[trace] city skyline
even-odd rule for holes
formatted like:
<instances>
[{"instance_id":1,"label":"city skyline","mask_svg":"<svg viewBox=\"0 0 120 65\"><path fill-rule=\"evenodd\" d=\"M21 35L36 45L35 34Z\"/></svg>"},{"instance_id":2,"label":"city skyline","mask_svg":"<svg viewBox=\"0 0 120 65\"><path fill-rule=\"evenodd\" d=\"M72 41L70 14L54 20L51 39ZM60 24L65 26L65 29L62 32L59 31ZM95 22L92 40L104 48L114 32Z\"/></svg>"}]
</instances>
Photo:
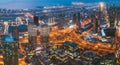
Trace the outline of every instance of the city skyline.
<instances>
[{"instance_id":1,"label":"city skyline","mask_svg":"<svg viewBox=\"0 0 120 65\"><path fill-rule=\"evenodd\" d=\"M120 1L118 0L113 0L115 1L111 0L86 0L88 1L84 0L2 0L4 1L0 1L0 8L14 9L18 9L27 8L35 8L39 6L47 6L60 5L71 5L73 1L74 2L78 2L89 3L101 2L114 3L114 2L119 3Z\"/></svg>"},{"instance_id":2,"label":"city skyline","mask_svg":"<svg viewBox=\"0 0 120 65\"><path fill-rule=\"evenodd\" d=\"M0 65L120 65L120 12L120 0L2 0L4 1L0 1Z\"/></svg>"}]
</instances>

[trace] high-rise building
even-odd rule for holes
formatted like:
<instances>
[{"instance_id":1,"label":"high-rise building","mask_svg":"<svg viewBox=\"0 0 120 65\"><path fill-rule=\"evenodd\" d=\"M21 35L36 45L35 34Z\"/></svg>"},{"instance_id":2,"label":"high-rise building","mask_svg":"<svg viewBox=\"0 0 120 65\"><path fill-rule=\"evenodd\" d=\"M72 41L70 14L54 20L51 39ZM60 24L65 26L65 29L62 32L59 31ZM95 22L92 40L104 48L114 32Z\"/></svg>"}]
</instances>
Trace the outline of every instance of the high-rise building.
<instances>
[{"instance_id":1,"label":"high-rise building","mask_svg":"<svg viewBox=\"0 0 120 65\"><path fill-rule=\"evenodd\" d=\"M34 24L37 26L39 26L39 17L38 16L34 16Z\"/></svg>"},{"instance_id":2,"label":"high-rise building","mask_svg":"<svg viewBox=\"0 0 120 65\"><path fill-rule=\"evenodd\" d=\"M98 21L99 23L98 18L98 12L95 10L94 9L92 16L91 14L93 25L93 29L94 33L97 33L98 31Z\"/></svg>"},{"instance_id":3,"label":"high-rise building","mask_svg":"<svg viewBox=\"0 0 120 65\"><path fill-rule=\"evenodd\" d=\"M46 46L47 45L49 41L49 37L50 27L46 24L41 26L40 31L41 43L45 48Z\"/></svg>"},{"instance_id":4,"label":"high-rise building","mask_svg":"<svg viewBox=\"0 0 120 65\"><path fill-rule=\"evenodd\" d=\"M103 13L105 9L105 3L101 2L100 5L100 12L102 12Z\"/></svg>"},{"instance_id":5,"label":"high-rise building","mask_svg":"<svg viewBox=\"0 0 120 65\"><path fill-rule=\"evenodd\" d=\"M77 13L77 17L78 19L77 24L79 30L81 27L81 21L82 17L80 13L81 12Z\"/></svg>"},{"instance_id":6,"label":"high-rise building","mask_svg":"<svg viewBox=\"0 0 120 65\"><path fill-rule=\"evenodd\" d=\"M107 23L108 21L107 20L108 18L107 17L106 4L102 2L101 2L99 6L100 6L99 17L99 23L102 25Z\"/></svg>"},{"instance_id":7,"label":"high-rise building","mask_svg":"<svg viewBox=\"0 0 120 65\"><path fill-rule=\"evenodd\" d=\"M29 41L28 45L29 49L29 52L35 49L35 45L37 42L37 29L36 31L37 26L33 24L29 23L28 26L28 35L29 39L28 37Z\"/></svg>"},{"instance_id":8,"label":"high-rise building","mask_svg":"<svg viewBox=\"0 0 120 65\"><path fill-rule=\"evenodd\" d=\"M77 21L77 17L76 12L75 14L73 14L72 18L72 22L74 25Z\"/></svg>"},{"instance_id":9,"label":"high-rise building","mask_svg":"<svg viewBox=\"0 0 120 65\"><path fill-rule=\"evenodd\" d=\"M106 13L106 4L102 2L99 4L100 10L100 17L103 18L104 18L104 17Z\"/></svg>"}]
</instances>

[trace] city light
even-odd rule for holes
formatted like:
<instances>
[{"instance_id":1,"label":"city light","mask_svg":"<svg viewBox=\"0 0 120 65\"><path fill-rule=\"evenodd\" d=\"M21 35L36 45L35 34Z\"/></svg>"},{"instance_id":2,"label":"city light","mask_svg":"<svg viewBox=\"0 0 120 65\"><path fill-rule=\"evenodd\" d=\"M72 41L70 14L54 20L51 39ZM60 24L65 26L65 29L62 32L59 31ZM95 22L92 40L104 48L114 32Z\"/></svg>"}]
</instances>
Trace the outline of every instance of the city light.
<instances>
[{"instance_id":1,"label":"city light","mask_svg":"<svg viewBox=\"0 0 120 65\"><path fill-rule=\"evenodd\" d=\"M71 24L70 23L69 28L73 28L74 26L75 25Z\"/></svg>"},{"instance_id":2,"label":"city light","mask_svg":"<svg viewBox=\"0 0 120 65\"><path fill-rule=\"evenodd\" d=\"M71 3L64 0L64 5L60 3L56 5L52 5L52 3L50 3L46 6L42 6L38 1L33 2L32 6L29 8L21 9L14 9L0 8L0 64L9 65L52 65L50 64L57 65L103 65L101 64L108 65L120 65L120 35L120 7L118 6L111 6L117 4L113 4L103 1L104 2L89 3L83 2L71 1ZM36 5L35 4L40 5L35 8L31 7ZM47 1L43 3L43 5L47 2ZM21 2L23 1L18 1ZM53 2L56 3L58 2Z\"/></svg>"},{"instance_id":3,"label":"city light","mask_svg":"<svg viewBox=\"0 0 120 65\"><path fill-rule=\"evenodd\" d=\"M100 4L100 11L103 11L105 6L106 5L102 2L100 2L99 6Z\"/></svg>"}]
</instances>

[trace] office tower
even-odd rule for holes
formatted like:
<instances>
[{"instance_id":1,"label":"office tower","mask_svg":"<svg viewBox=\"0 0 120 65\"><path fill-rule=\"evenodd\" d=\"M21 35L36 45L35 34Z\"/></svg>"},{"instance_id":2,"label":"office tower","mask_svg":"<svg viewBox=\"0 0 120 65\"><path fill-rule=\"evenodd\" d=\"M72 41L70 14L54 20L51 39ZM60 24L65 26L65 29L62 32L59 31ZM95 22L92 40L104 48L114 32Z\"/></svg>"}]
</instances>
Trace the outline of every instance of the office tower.
<instances>
[{"instance_id":1,"label":"office tower","mask_svg":"<svg viewBox=\"0 0 120 65\"><path fill-rule=\"evenodd\" d=\"M34 16L34 24L37 26L39 26L39 17L38 16Z\"/></svg>"},{"instance_id":2,"label":"office tower","mask_svg":"<svg viewBox=\"0 0 120 65\"><path fill-rule=\"evenodd\" d=\"M77 15L75 14L73 14L72 18L72 22L74 25L77 21Z\"/></svg>"},{"instance_id":3,"label":"office tower","mask_svg":"<svg viewBox=\"0 0 120 65\"><path fill-rule=\"evenodd\" d=\"M93 15L91 15L93 24L93 29L94 33L97 33L98 31L98 21L99 23L98 18L98 14L96 10L94 10L93 13Z\"/></svg>"},{"instance_id":4,"label":"office tower","mask_svg":"<svg viewBox=\"0 0 120 65\"><path fill-rule=\"evenodd\" d=\"M78 18L77 24L79 30L81 27L81 18L82 18L80 14L80 13L81 12L77 13L77 20Z\"/></svg>"},{"instance_id":5,"label":"office tower","mask_svg":"<svg viewBox=\"0 0 120 65\"><path fill-rule=\"evenodd\" d=\"M80 12L77 13L78 17L78 21L79 23L82 17L80 13Z\"/></svg>"},{"instance_id":6,"label":"office tower","mask_svg":"<svg viewBox=\"0 0 120 65\"><path fill-rule=\"evenodd\" d=\"M99 22L102 26L103 25L107 23L107 17L106 4L102 2L101 2L99 6L100 6L99 18Z\"/></svg>"},{"instance_id":7,"label":"office tower","mask_svg":"<svg viewBox=\"0 0 120 65\"><path fill-rule=\"evenodd\" d=\"M106 11L106 4L102 2L99 4L100 10L100 17L103 18L105 17L106 13L105 9Z\"/></svg>"},{"instance_id":8,"label":"office tower","mask_svg":"<svg viewBox=\"0 0 120 65\"><path fill-rule=\"evenodd\" d=\"M16 41L14 37L5 35L5 37L4 35L2 39L3 41L2 42L3 54L4 65L18 65L18 41Z\"/></svg>"},{"instance_id":9,"label":"office tower","mask_svg":"<svg viewBox=\"0 0 120 65\"><path fill-rule=\"evenodd\" d=\"M45 48L47 46L49 41L49 37L50 27L46 24L45 24L41 26L40 31L41 43Z\"/></svg>"},{"instance_id":10,"label":"office tower","mask_svg":"<svg viewBox=\"0 0 120 65\"><path fill-rule=\"evenodd\" d=\"M103 13L105 9L105 3L101 2L100 5L100 12L102 12Z\"/></svg>"},{"instance_id":11,"label":"office tower","mask_svg":"<svg viewBox=\"0 0 120 65\"><path fill-rule=\"evenodd\" d=\"M29 41L28 46L29 47L29 51L27 52L29 52L35 49L35 45L37 42L37 37L36 39L37 35L37 29L36 31L37 26L31 23L29 23L28 26L28 35L29 39L28 37Z\"/></svg>"}]
</instances>

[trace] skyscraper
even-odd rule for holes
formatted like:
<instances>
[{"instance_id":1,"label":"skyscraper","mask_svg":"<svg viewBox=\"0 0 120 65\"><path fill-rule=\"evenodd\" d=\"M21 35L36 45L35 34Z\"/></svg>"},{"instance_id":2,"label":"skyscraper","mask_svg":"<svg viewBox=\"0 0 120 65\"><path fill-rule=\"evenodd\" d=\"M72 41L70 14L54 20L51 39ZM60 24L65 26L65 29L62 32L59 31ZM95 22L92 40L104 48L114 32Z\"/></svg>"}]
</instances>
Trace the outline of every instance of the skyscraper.
<instances>
[{"instance_id":1,"label":"skyscraper","mask_svg":"<svg viewBox=\"0 0 120 65\"><path fill-rule=\"evenodd\" d=\"M93 17L93 22L94 26L93 24L94 28L94 32L97 33L98 31L98 21L99 23L98 18L97 11L96 10L92 13L94 14Z\"/></svg>"},{"instance_id":2,"label":"skyscraper","mask_svg":"<svg viewBox=\"0 0 120 65\"><path fill-rule=\"evenodd\" d=\"M40 31L41 43L44 47L46 47L49 41L49 37L50 27L46 24L44 25L42 25L40 29Z\"/></svg>"},{"instance_id":3,"label":"skyscraper","mask_svg":"<svg viewBox=\"0 0 120 65\"><path fill-rule=\"evenodd\" d=\"M28 46L29 47L29 51L27 52L29 52L35 49L35 45L37 42L36 37L37 39L37 29L36 31L37 26L31 23L29 23L28 26L28 35L29 39L28 37L29 41Z\"/></svg>"},{"instance_id":4,"label":"skyscraper","mask_svg":"<svg viewBox=\"0 0 120 65\"><path fill-rule=\"evenodd\" d=\"M81 27L81 18L82 18L80 13L81 12L77 13L77 17L78 19L77 24L79 30Z\"/></svg>"},{"instance_id":5,"label":"skyscraper","mask_svg":"<svg viewBox=\"0 0 120 65\"><path fill-rule=\"evenodd\" d=\"M77 16L75 12L72 17L72 21L74 25L77 21Z\"/></svg>"},{"instance_id":6,"label":"skyscraper","mask_svg":"<svg viewBox=\"0 0 120 65\"><path fill-rule=\"evenodd\" d=\"M39 17L38 16L34 16L34 24L37 26L39 26Z\"/></svg>"}]
</instances>

